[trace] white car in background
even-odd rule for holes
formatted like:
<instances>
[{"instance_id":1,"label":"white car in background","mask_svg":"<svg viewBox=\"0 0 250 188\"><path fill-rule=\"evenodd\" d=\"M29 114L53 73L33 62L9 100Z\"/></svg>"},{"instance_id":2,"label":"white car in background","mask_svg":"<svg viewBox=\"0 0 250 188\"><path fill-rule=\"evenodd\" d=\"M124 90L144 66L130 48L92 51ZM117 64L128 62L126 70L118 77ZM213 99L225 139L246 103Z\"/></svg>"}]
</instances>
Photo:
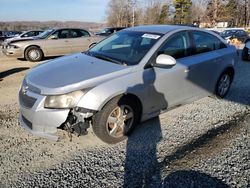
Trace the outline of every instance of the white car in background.
<instances>
[{"instance_id":1,"label":"white car in background","mask_svg":"<svg viewBox=\"0 0 250 188\"><path fill-rule=\"evenodd\" d=\"M27 39L37 36L43 32L42 30L32 30L24 32L23 33L19 35L15 35L14 37L6 39L5 42L7 42L7 43L15 40L26 39Z\"/></svg>"}]
</instances>

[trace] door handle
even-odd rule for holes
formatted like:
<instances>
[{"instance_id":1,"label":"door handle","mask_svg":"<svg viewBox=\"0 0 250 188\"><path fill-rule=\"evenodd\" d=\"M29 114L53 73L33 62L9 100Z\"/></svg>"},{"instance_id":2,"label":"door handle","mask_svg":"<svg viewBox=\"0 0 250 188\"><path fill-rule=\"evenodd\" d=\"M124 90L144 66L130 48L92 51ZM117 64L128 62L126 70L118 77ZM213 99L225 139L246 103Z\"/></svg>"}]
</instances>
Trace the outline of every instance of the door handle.
<instances>
[{"instance_id":1,"label":"door handle","mask_svg":"<svg viewBox=\"0 0 250 188\"><path fill-rule=\"evenodd\" d=\"M65 42L68 42L68 40L65 40Z\"/></svg>"}]
</instances>

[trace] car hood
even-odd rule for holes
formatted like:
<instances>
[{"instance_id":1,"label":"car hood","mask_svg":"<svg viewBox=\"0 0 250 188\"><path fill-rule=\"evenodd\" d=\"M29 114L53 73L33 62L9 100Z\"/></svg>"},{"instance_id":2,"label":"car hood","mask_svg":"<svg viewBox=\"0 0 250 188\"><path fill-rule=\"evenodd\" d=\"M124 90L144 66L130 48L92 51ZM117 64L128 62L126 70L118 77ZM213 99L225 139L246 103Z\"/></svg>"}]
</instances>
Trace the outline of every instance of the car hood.
<instances>
[{"instance_id":1,"label":"car hood","mask_svg":"<svg viewBox=\"0 0 250 188\"><path fill-rule=\"evenodd\" d=\"M77 90L90 88L94 87L99 84L106 81L129 73L133 68L122 65L115 64L110 62L98 59L94 57L88 56L82 53L78 53L72 55L61 57L43 64L39 65L31 70L26 76L26 83L32 87L30 88L35 88L39 89L41 94L46 95L53 95L69 93L69 92Z\"/></svg>"},{"instance_id":2,"label":"car hood","mask_svg":"<svg viewBox=\"0 0 250 188\"><path fill-rule=\"evenodd\" d=\"M20 39L18 38L14 38L6 39L5 41L10 44L18 42L30 41L35 40L34 38L30 38L26 37L28 38L24 38Z\"/></svg>"},{"instance_id":3,"label":"car hood","mask_svg":"<svg viewBox=\"0 0 250 188\"><path fill-rule=\"evenodd\" d=\"M21 41L19 42L24 41L34 40L33 37L22 37L24 38L17 37L13 37L15 38L11 38L4 40L8 43Z\"/></svg>"}]
</instances>

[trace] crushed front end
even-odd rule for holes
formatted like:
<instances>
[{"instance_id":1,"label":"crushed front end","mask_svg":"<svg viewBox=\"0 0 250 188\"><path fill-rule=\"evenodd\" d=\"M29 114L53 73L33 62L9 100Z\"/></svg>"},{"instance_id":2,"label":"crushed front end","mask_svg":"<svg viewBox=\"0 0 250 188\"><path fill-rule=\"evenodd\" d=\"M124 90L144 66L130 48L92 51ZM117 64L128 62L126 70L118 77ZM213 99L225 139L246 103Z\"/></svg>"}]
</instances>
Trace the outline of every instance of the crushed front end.
<instances>
[{"instance_id":1,"label":"crushed front end","mask_svg":"<svg viewBox=\"0 0 250 188\"><path fill-rule=\"evenodd\" d=\"M58 128L62 128L71 134L71 133L75 132L80 135L81 134L86 134L89 124L94 113L94 111L89 110L77 107L71 108L60 109L52 108L46 108L45 106L46 96L40 94L41 92L39 89L31 85L29 85L24 81L21 88L19 92L19 99L20 115L19 119L21 126L27 130L34 135L56 141L60 138L56 134Z\"/></svg>"}]
</instances>

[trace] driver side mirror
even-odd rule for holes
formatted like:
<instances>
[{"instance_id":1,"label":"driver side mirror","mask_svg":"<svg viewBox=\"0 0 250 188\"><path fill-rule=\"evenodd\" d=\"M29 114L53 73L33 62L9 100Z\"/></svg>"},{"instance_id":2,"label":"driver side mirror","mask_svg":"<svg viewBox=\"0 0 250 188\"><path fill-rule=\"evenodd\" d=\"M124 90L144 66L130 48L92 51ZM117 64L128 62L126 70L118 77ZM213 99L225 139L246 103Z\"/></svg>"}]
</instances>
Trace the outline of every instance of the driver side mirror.
<instances>
[{"instance_id":1,"label":"driver side mirror","mask_svg":"<svg viewBox=\"0 0 250 188\"><path fill-rule=\"evenodd\" d=\"M52 35L48 38L53 40L58 39L58 37L54 35Z\"/></svg>"},{"instance_id":2,"label":"driver side mirror","mask_svg":"<svg viewBox=\"0 0 250 188\"><path fill-rule=\"evenodd\" d=\"M171 56L163 54L161 54L156 58L156 62L153 66L161 68L168 68L173 66L176 65L176 60Z\"/></svg>"}]
</instances>

